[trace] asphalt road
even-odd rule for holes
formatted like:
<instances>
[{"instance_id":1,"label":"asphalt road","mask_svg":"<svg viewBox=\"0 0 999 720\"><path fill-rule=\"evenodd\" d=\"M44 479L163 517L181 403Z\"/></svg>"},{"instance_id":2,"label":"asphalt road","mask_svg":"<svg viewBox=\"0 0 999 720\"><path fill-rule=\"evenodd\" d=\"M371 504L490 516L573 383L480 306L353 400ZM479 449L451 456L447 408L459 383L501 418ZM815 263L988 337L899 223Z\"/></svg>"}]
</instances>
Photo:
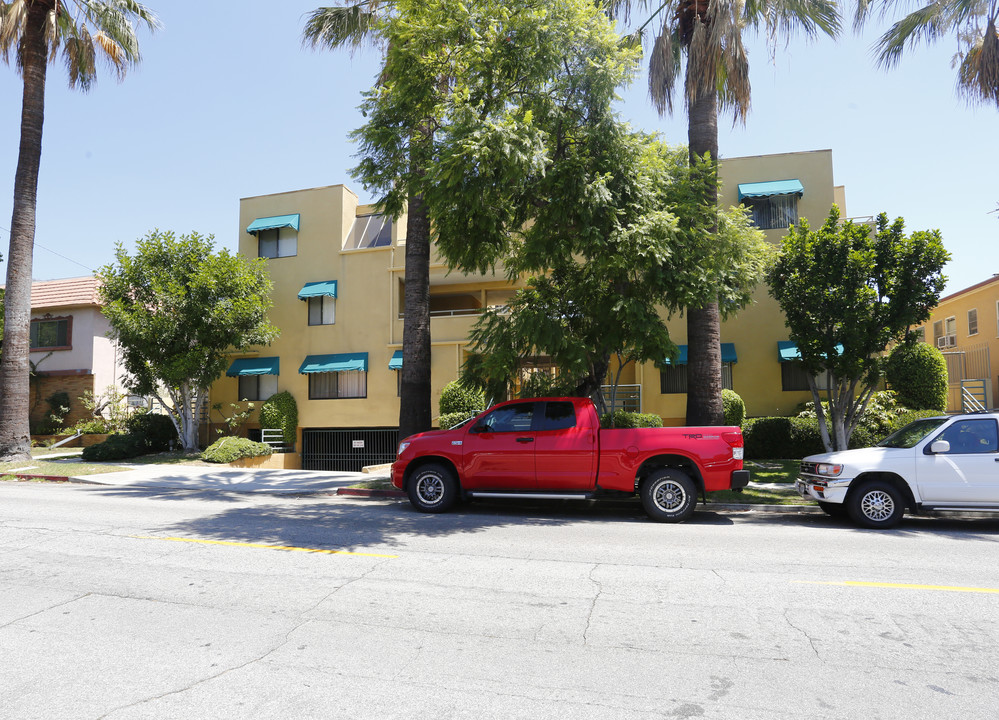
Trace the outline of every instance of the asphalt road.
<instances>
[{"instance_id":1,"label":"asphalt road","mask_svg":"<svg viewBox=\"0 0 999 720\"><path fill-rule=\"evenodd\" d=\"M481 504L444 516L417 515L406 503L317 496L296 498L146 489L0 482L0 717L14 719L253 718L993 718L999 694L999 520L908 519L894 532L863 531L819 515L700 514L684 525L651 524L635 504Z\"/></svg>"}]
</instances>

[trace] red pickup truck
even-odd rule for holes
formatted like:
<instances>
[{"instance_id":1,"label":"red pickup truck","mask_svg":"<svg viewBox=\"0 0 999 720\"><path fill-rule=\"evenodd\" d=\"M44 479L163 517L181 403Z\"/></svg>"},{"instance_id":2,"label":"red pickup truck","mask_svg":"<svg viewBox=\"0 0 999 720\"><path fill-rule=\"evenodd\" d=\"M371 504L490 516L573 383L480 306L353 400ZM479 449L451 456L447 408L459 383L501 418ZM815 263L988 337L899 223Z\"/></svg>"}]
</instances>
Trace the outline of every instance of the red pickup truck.
<instances>
[{"instance_id":1,"label":"red pickup truck","mask_svg":"<svg viewBox=\"0 0 999 720\"><path fill-rule=\"evenodd\" d=\"M694 513L698 492L745 488L749 481L749 472L743 469L743 438L739 427L693 427L622 429L601 429L594 404L586 398L538 398L502 402L452 429L416 434L401 441L392 471L393 485L406 491L413 506L421 512L435 513L449 511L461 498L496 498L577 499L638 494L649 517L659 522L680 522Z\"/></svg>"}]
</instances>

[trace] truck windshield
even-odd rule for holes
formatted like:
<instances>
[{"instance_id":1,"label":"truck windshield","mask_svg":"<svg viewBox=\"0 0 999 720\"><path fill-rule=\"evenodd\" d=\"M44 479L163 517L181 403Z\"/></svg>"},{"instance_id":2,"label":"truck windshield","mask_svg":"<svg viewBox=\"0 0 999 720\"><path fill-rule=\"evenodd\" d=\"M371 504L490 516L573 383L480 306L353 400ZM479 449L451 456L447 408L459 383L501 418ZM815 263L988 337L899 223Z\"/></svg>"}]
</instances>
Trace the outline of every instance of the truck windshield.
<instances>
[{"instance_id":1,"label":"truck windshield","mask_svg":"<svg viewBox=\"0 0 999 720\"><path fill-rule=\"evenodd\" d=\"M947 417L936 417L917 420L893 433L879 443L877 447L900 448L912 448L943 423L947 421Z\"/></svg>"}]
</instances>

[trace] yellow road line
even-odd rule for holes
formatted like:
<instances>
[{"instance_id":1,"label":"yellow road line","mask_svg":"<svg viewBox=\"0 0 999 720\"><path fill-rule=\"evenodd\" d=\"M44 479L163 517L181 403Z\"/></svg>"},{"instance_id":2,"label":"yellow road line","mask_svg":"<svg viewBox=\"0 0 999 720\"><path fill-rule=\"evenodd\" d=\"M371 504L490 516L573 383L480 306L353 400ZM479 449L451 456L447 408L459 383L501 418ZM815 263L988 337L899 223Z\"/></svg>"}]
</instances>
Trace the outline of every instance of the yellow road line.
<instances>
[{"instance_id":1,"label":"yellow road line","mask_svg":"<svg viewBox=\"0 0 999 720\"><path fill-rule=\"evenodd\" d=\"M937 591L999 594L999 589L993 588L985 588L912 584L881 583L877 582L849 581L836 582L810 581L792 581L798 584L811 584L862 587L927 590Z\"/></svg>"},{"instance_id":2,"label":"yellow road line","mask_svg":"<svg viewBox=\"0 0 999 720\"><path fill-rule=\"evenodd\" d=\"M397 555L352 552L348 551L272 545L257 543L209 540L189 538L156 536L131 536L136 539L157 540L212 545L217 545L275 550L304 552L322 554L348 555L356 556L386 558L395 559Z\"/></svg>"}]
</instances>

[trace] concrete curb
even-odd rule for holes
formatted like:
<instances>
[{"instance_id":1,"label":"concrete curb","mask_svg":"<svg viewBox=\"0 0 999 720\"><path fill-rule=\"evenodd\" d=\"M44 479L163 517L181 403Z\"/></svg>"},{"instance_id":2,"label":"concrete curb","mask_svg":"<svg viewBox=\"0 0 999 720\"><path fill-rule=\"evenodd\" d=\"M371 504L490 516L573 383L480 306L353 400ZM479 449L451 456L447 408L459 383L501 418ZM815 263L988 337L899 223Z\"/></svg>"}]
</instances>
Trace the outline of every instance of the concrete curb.
<instances>
[{"instance_id":1,"label":"concrete curb","mask_svg":"<svg viewBox=\"0 0 999 720\"><path fill-rule=\"evenodd\" d=\"M338 488L334 495L341 496L359 497L370 498L406 498L407 494L404 491L398 490L372 489L360 488Z\"/></svg>"},{"instance_id":2,"label":"concrete curb","mask_svg":"<svg viewBox=\"0 0 999 720\"><path fill-rule=\"evenodd\" d=\"M17 478L43 480L55 482L72 482L72 478L65 476L60 476L36 474L11 472L0 472L0 475Z\"/></svg>"}]
</instances>

